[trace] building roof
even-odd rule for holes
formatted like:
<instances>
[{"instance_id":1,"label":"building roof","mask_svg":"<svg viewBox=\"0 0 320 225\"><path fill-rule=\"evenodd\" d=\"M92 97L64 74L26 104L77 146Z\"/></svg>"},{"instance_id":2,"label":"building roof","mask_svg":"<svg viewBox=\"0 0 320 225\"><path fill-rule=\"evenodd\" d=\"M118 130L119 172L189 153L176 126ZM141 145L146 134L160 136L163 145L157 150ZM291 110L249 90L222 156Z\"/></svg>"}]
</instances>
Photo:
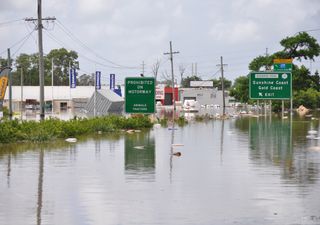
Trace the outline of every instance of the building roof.
<instances>
[{"instance_id":1,"label":"building roof","mask_svg":"<svg viewBox=\"0 0 320 225\"><path fill-rule=\"evenodd\" d=\"M72 88L72 89L68 86L45 86L44 89L44 97L45 101L51 101L52 99L67 100L75 98L90 98L94 92L94 86L77 86L76 88ZM22 90L23 94L23 102L27 99L35 99L39 101L40 99L40 90L39 86L23 86L23 91L21 88L21 86L12 86L12 100L15 101L20 101L21 99L21 90ZM9 96L9 87L7 87L7 88L4 100L8 100ZM106 89L105 85L101 88Z\"/></svg>"}]
</instances>

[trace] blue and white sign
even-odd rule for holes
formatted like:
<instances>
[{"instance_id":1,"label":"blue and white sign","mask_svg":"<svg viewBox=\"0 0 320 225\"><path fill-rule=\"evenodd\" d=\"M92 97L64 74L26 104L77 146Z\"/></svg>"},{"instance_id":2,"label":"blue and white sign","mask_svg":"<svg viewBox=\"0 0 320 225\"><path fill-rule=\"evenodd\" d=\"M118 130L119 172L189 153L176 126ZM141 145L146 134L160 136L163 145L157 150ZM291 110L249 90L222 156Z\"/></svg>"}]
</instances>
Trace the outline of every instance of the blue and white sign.
<instances>
[{"instance_id":1,"label":"blue and white sign","mask_svg":"<svg viewBox=\"0 0 320 225\"><path fill-rule=\"evenodd\" d=\"M76 69L74 68L72 68L71 67L69 76L70 80L70 88L76 88Z\"/></svg>"},{"instance_id":2,"label":"blue and white sign","mask_svg":"<svg viewBox=\"0 0 320 225\"><path fill-rule=\"evenodd\" d=\"M110 74L110 90L114 90L115 88L115 74Z\"/></svg>"},{"instance_id":3,"label":"blue and white sign","mask_svg":"<svg viewBox=\"0 0 320 225\"><path fill-rule=\"evenodd\" d=\"M96 89L101 89L101 71L96 71L96 75L95 84Z\"/></svg>"}]
</instances>

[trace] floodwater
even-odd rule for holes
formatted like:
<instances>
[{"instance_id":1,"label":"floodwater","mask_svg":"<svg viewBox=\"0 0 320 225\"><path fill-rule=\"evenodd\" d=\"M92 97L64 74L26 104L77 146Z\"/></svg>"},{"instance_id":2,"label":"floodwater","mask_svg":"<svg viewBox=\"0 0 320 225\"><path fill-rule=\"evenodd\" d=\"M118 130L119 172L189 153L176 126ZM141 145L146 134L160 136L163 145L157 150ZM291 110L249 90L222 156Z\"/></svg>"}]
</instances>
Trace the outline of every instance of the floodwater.
<instances>
[{"instance_id":1,"label":"floodwater","mask_svg":"<svg viewBox=\"0 0 320 225\"><path fill-rule=\"evenodd\" d=\"M192 122L183 127L167 128L155 128L151 131L86 137L75 143L59 142L40 145L8 145L0 147L0 225L31 225L38 224L77 225L178 224L206 224L229 225L233 224L254 225L320 225L320 140L307 138L309 129L319 131L319 120L304 119L284 120L269 117L251 118L246 117L226 120L211 120L207 122ZM181 157L171 154L176 152L181 152Z\"/></svg>"}]
</instances>

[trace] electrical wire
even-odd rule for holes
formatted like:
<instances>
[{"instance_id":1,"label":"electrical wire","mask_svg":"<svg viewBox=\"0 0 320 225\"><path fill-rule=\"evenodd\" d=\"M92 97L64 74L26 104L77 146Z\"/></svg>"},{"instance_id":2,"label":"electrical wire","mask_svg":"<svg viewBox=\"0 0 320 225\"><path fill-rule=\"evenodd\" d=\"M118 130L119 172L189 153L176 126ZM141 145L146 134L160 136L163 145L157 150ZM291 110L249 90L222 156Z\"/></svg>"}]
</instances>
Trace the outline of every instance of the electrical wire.
<instances>
[{"instance_id":1,"label":"electrical wire","mask_svg":"<svg viewBox=\"0 0 320 225\"><path fill-rule=\"evenodd\" d=\"M18 45L22 42L23 42L31 36L31 34L36 30L33 30L21 39L9 47L7 48L10 49L11 49ZM8 50L3 50L5 51L0 52L0 56L5 52Z\"/></svg>"},{"instance_id":2,"label":"electrical wire","mask_svg":"<svg viewBox=\"0 0 320 225\"><path fill-rule=\"evenodd\" d=\"M0 22L0 26L2 26L14 23L19 21L23 21L23 19L16 19L18 20L14 20L8 21Z\"/></svg>"},{"instance_id":3,"label":"electrical wire","mask_svg":"<svg viewBox=\"0 0 320 225\"><path fill-rule=\"evenodd\" d=\"M15 55L24 45L28 40L35 30L33 30L25 39L19 47L12 55L12 57L15 56Z\"/></svg>"},{"instance_id":4,"label":"electrical wire","mask_svg":"<svg viewBox=\"0 0 320 225\"><path fill-rule=\"evenodd\" d=\"M128 69L126 68L120 67L107 65L98 61L92 59L88 57L83 54L80 54L78 51L78 56L82 58L86 59L86 60L99 65L103 67L117 69ZM51 33L47 31L43 32L51 39L62 47L68 46L66 44L57 38Z\"/></svg>"},{"instance_id":5,"label":"electrical wire","mask_svg":"<svg viewBox=\"0 0 320 225\"><path fill-rule=\"evenodd\" d=\"M89 51L98 58L107 62L114 65L115 66L127 69L137 69L140 67L127 66L121 65L105 58L96 53L96 52L89 47L85 44L78 38L65 26L59 21L61 20L57 20L57 23L58 27L74 41L76 42L82 47L88 51Z\"/></svg>"}]
</instances>

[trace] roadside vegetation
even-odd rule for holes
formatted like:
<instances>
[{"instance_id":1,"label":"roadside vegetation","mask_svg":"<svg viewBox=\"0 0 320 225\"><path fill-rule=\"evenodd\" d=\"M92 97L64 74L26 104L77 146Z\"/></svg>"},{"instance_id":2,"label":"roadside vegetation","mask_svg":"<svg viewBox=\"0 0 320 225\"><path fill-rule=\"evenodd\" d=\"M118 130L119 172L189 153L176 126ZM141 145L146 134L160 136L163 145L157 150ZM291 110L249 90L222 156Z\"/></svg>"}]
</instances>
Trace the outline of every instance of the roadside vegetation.
<instances>
[{"instance_id":1,"label":"roadside vegetation","mask_svg":"<svg viewBox=\"0 0 320 225\"><path fill-rule=\"evenodd\" d=\"M82 135L91 134L97 132L105 133L110 132L118 132L122 130L137 129L151 128L153 124L152 123L147 116L135 117L127 118L119 116L112 116L100 117L87 119L83 118L79 118L67 121L56 119L49 119L39 122L34 121L6 120L0 122L0 143L30 142L41 142L52 141L58 139L73 137L77 137Z\"/></svg>"},{"instance_id":2,"label":"roadside vegetation","mask_svg":"<svg viewBox=\"0 0 320 225\"><path fill-rule=\"evenodd\" d=\"M320 54L320 46L317 41L317 40L305 32L301 32L293 36L282 39L280 43L283 49L270 55L259 56L255 58L249 63L249 71L265 71L272 70L273 64L273 60L280 58L287 59L285 58L293 59L292 77L293 107L298 108L301 104L310 109L320 108L320 79L319 72L315 70L314 75L302 62L302 60L314 61ZM243 103L256 104L256 101L249 99L249 76L240 76L235 81L230 90L230 95L234 97L239 102ZM281 101L273 100L272 105L273 111L281 111ZM285 107L289 109L289 101L285 101Z\"/></svg>"}]
</instances>

